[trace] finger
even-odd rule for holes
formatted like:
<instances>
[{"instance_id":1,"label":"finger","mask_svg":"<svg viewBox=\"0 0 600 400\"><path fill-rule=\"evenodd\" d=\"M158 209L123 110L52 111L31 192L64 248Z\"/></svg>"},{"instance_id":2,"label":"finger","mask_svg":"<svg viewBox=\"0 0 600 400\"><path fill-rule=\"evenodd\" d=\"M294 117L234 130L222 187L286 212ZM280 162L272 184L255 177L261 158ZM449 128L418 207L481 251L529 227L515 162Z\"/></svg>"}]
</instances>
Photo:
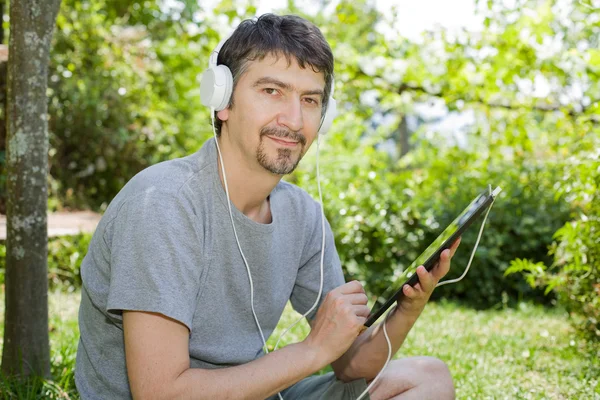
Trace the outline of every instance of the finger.
<instances>
[{"instance_id":1,"label":"finger","mask_svg":"<svg viewBox=\"0 0 600 400\"><path fill-rule=\"evenodd\" d=\"M403 292L406 297L411 299L415 297L416 297L417 293L413 287L407 284L403 286Z\"/></svg>"},{"instance_id":2,"label":"finger","mask_svg":"<svg viewBox=\"0 0 600 400\"><path fill-rule=\"evenodd\" d=\"M354 314L360 317L364 318L368 318L368 317L370 314L370 310L367 306L361 305L359 306L354 306L353 311L354 309Z\"/></svg>"},{"instance_id":3,"label":"finger","mask_svg":"<svg viewBox=\"0 0 600 400\"><path fill-rule=\"evenodd\" d=\"M423 291L423 289L420 283L421 282L417 282L416 284L411 287L415 290L415 292L419 293Z\"/></svg>"},{"instance_id":4,"label":"finger","mask_svg":"<svg viewBox=\"0 0 600 400\"><path fill-rule=\"evenodd\" d=\"M355 280L350 282L349 282L339 287L340 291L341 294L343 294L364 293L364 287L359 281Z\"/></svg>"},{"instance_id":5,"label":"finger","mask_svg":"<svg viewBox=\"0 0 600 400\"><path fill-rule=\"evenodd\" d=\"M344 295L349 297L350 304L355 305L366 305L368 302L368 298L366 294L364 293L356 293L352 294Z\"/></svg>"},{"instance_id":6,"label":"finger","mask_svg":"<svg viewBox=\"0 0 600 400\"><path fill-rule=\"evenodd\" d=\"M450 268L450 264L451 256L448 248L441 253L440 260L436 268L432 270L432 272L434 279L439 280L447 274Z\"/></svg>"},{"instance_id":7,"label":"finger","mask_svg":"<svg viewBox=\"0 0 600 400\"><path fill-rule=\"evenodd\" d=\"M455 253L461 242L462 237L459 237L453 244L450 249L451 251L451 257L453 257Z\"/></svg>"},{"instance_id":8,"label":"finger","mask_svg":"<svg viewBox=\"0 0 600 400\"><path fill-rule=\"evenodd\" d=\"M433 288L435 284L434 279L433 273L431 273L423 266L421 266L417 268L417 274L419 278L419 283L421 286L422 290L426 292L430 292Z\"/></svg>"}]
</instances>

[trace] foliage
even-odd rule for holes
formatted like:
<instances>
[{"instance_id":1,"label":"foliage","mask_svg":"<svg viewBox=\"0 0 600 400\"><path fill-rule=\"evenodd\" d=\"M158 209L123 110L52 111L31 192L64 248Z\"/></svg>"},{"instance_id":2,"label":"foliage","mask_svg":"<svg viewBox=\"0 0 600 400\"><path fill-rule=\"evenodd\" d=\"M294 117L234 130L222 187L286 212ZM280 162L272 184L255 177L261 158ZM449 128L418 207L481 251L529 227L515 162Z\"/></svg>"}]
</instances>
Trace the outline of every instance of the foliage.
<instances>
[{"instance_id":1,"label":"foliage","mask_svg":"<svg viewBox=\"0 0 600 400\"><path fill-rule=\"evenodd\" d=\"M520 276L504 277L504 272L515 257L524 256L550 261L547 252L554 232L568 219L570 207L562 198L556 198L553 188L561 172L556 166L533 160L521 160L517 163L503 158L483 159L477 153L455 147L440 149L427 145L391 166L387 155L368 144L356 142L353 155L345 156L335 151L343 140L350 147L350 122L343 135L335 134L328 138L321 155L321 181L326 213L334 231L337 246L347 277L362 280L370 294L381 293L388 285L395 272L405 269L420 254L472 199L490 184L501 186L504 190L492 209L472 266L465 279L456 284L440 288L434 294L436 298L444 297L464 300L477 307L488 307L527 297L548 302L539 290L533 291ZM459 277L467 265L482 221L482 217L464 236L447 279ZM312 157L293 180L316 196L315 174Z\"/></svg>"},{"instance_id":2,"label":"foliage","mask_svg":"<svg viewBox=\"0 0 600 400\"><path fill-rule=\"evenodd\" d=\"M553 189L560 172L552 163L523 159L516 162L500 157L492 159L483 159L479 156L454 149L447 152L441 152L435 159L425 181L420 186L421 195L429 199L429 206L438 216L439 229L425 237L424 243L430 243L444 227L448 225L475 195L490 186L500 186L503 190L491 210L470 270L464 279L457 283L439 288L433 298L450 297L467 301L475 307L485 307L508 303L514 304L520 299L529 298L546 301L539 291L532 291L521 277L505 278L503 273L515 257L521 255L548 261L547 249L551 242L553 233L567 220L570 208L563 198L555 196ZM483 220L481 217L463 236L460 248L452 261L452 270L445 279L458 278L467 266Z\"/></svg>"},{"instance_id":3,"label":"foliage","mask_svg":"<svg viewBox=\"0 0 600 400\"><path fill-rule=\"evenodd\" d=\"M379 33L377 26L393 23L397 9L389 15L381 15L365 1L341 1L332 12L321 11L308 17L320 26L332 45L336 56L337 96L343 113L352 115L362 129L361 135L370 135L373 127L377 125L381 140L397 137L396 125L405 114L415 114L419 104L441 99L450 111L475 112L476 122L469 133L472 141L479 137L486 153L497 157L507 151L523 156L550 157L569 149L574 140L589 132L598 112L598 79L600 58L597 52L597 16L575 2L559 7L558 3L526 1L514 9L490 2L485 31L478 33L431 30L416 44L397 35L393 40ZM194 151L210 134L208 112L199 104L198 77L205 67L208 54L218 41L223 27L252 14L256 9L251 2L235 6L231 1L221 1L211 15L189 1L168 8L157 1L119 3L66 0L59 16L52 56L50 88L52 195L60 200L53 207L99 207L110 199L132 175L148 165ZM582 96L571 95L579 81L584 82ZM289 11L303 13L293 2L288 2ZM549 53L545 46L552 38L553 51ZM414 144L417 148L422 139L413 135ZM339 150L349 153L353 150L344 146ZM392 122L381 124L386 117Z\"/></svg>"},{"instance_id":4,"label":"foliage","mask_svg":"<svg viewBox=\"0 0 600 400\"><path fill-rule=\"evenodd\" d=\"M453 296L483 307L526 296L539 296L520 277L502 275L512 260L525 258L550 263L547 251L553 233L567 221L571 207L560 192L560 166L564 157L579 154L581 139L593 134L597 125L600 61L598 49L598 16L576 2L524 1L513 6L487 1L486 24L481 32L430 30L417 41L380 33L379 26L393 25L400 8L382 16L368 1L343 1L306 16L322 28L336 55L336 96L341 112L323 145L322 158L326 212L336 234L338 249L349 277L361 278L373 293L384 288L393 268L403 269L474 196L490 183L505 188L492 212L472 269L462 282L437 291L439 296ZM190 1L168 7L156 0L127 2L65 0L58 19L51 64L49 96L51 121L51 208L76 207L101 209L136 172L150 164L192 152L211 134L207 110L198 103L198 77L205 67L208 55L227 28L255 12L253 2L220 1L212 14ZM441 104L448 116L467 117L472 122L450 134L439 131L420 110L429 103ZM412 116L422 125L410 129L411 152L399 160L397 150L401 122ZM311 157L289 179L316 195ZM450 274L460 274L474 244L474 229L465 237ZM290 0L287 11L303 15L303 10ZM466 143L458 146L460 134Z\"/></svg>"},{"instance_id":5,"label":"foliage","mask_svg":"<svg viewBox=\"0 0 600 400\"><path fill-rule=\"evenodd\" d=\"M88 250L92 235L90 234L82 234L69 237L69 236L53 238L48 244L48 270L50 289L61 288L64 290L72 291L81 287L81 280L80 269L81 263Z\"/></svg>"},{"instance_id":6,"label":"foliage","mask_svg":"<svg viewBox=\"0 0 600 400\"><path fill-rule=\"evenodd\" d=\"M60 289L70 292L81 287L80 265L88 249L89 244L91 240L91 234L79 234L79 235L50 238L48 244L48 277L50 289ZM6 254L6 244L0 241L0 284L4 284L4 277Z\"/></svg>"},{"instance_id":7,"label":"foliage","mask_svg":"<svg viewBox=\"0 0 600 400\"><path fill-rule=\"evenodd\" d=\"M181 156L197 148L209 132L207 124L208 116L199 102L197 78L206 63L207 47L216 40L215 35L203 25L191 27L178 13L177 20L167 13L161 13L157 2L132 3L126 8L104 1L84 1L68 0L62 2L62 8L58 18L52 57L49 89L51 142L50 158L52 182L51 193L60 199L58 205L69 207L99 207L112 198L133 175L148 165L173 157Z\"/></svg>"},{"instance_id":8,"label":"foliage","mask_svg":"<svg viewBox=\"0 0 600 400\"><path fill-rule=\"evenodd\" d=\"M570 158L565 162L563 183L560 190L576 208L577 212L574 219L563 225L555 234L555 241L550 249L549 254L554 256L552 264L519 259L513 262L506 274L524 272L532 286L545 287L547 292L553 291L558 294L558 299L572 314L575 325L591 337L600 342L600 151L592 146L592 150Z\"/></svg>"}]
</instances>

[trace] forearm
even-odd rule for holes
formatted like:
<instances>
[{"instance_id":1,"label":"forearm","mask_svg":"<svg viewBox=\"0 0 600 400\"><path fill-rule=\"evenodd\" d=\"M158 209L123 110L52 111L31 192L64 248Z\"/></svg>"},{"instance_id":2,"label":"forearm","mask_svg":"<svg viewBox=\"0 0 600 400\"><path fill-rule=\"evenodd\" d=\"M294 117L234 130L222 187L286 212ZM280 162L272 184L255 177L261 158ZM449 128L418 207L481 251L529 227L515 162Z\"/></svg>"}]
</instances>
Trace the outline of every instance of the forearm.
<instances>
[{"instance_id":1,"label":"forearm","mask_svg":"<svg viewBox=\"0 0 600 400\"><path fill-rule=\"evenodd\" d=\"M359 336L350 348L339 359L331 364L338 378L344 381L349 381L361 378L369 380L374 378L384 365L388 355L388 345L383 332L383 320L382 322L369 328ZM402 345L412 327L416 321L420 313L407 314L394 310L387 320L387 331L392 347L392 355L394 355Z\"/></svg>"},{"instance_id":2,"label":"forearm","mask_svg":"<svg viewBox=\"0 0 600 400\"><path fill-rule=\"evenodd\" d=\"M326 364L320 359L320 355L302 344L298 343L274 352L249 363L233 367L213 370L189 368L177 377L168 389L168 394L157 397L196 399L212 399L216 398L231 399L264 399L273 395L321 369Z\"/></svg>"}]
</instances>

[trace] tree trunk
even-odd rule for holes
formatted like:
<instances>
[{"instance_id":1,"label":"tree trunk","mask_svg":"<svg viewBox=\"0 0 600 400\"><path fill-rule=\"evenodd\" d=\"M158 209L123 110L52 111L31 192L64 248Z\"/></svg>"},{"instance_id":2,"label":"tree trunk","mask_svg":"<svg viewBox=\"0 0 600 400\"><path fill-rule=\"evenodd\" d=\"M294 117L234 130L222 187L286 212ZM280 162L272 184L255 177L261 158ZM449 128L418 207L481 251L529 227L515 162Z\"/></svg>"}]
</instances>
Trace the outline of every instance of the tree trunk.
<instances>
[{"instance_id":1,"label":"tree trunk","mask_svg":"<svg viewBox=\"0 0 600 400\"><path fill-rule=\"evenodd\" d=\"M410 150L410 144L409 140L410 138L410 134L407 123L406 116L405 114L402 114L398 129L400 153L399 157L401 158L405 156Z\"/></svg>"},{"instance_id":2,"label":"tree trunk","mask_svg":"<svg viewBox=\"0 0 600 400\"><path fill-rule=\"evenodd\" d=\"M7 67L7 58L8 48L4 44L0 44L0 214L6 214L6 163L5 159L6 151L6 101Z\"/></svg>"},{"instance_id":3,"label":"tree trunk","mask_svg":"<svg viewBox=\"0 0 600 400\"><path fill-rule=\"evenodd\" d=\"M50 376L48 323L47 270L47 175L48 156L47 79L51 40L61 0L11 0L10 5L10 25L7 97L7 243L5 286L6 290L4 340L2 359L2 371L7 374Z\"/></svg>"},{"instance_id":4,"label":"tree trunk","mask_svg":"<svg viewBox=\"0 0 600 400\"><path fill-rule=\"evenodd\" d=\"M6 91L7 69L7 63L8 47L4 43L4 30L0 24L0 215L6 213L6 184L5 180L6 176L5 162L6 144L5 146L6 138ZM0 0L0 23L3 21L5 6L5 0Z\"/></svg>"},{"instance_id":5,"label":"tree trunk","mask_svg":"<svg viewBox=\"0 0 600 400\"><path fill-rule=\"evenodd\" d=\"M4 43L4 30L2 26L4 12L6 0L0 0L0 44Z\"/></svg>"}]
</instances>

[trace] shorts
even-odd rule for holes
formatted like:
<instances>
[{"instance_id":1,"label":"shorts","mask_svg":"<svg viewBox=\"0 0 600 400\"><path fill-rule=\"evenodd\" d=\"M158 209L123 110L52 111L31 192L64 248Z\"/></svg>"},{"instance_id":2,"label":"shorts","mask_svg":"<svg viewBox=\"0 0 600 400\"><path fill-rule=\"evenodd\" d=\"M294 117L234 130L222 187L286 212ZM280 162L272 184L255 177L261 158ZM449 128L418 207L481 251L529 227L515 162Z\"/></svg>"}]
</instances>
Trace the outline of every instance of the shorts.
<instances>
[{"instance_id":1,"label":"shorts","mask_svg":"<svg viewBox=\"0 0 600 400\"><path fill-rule=\"evenodd\" d=\"M281 394L284 400L356 400L364 391L367 387L366 379L360 379L345 383L335 377L333 371L323 375L316 375L308 377L281 392ZM279 396L274 395L267 400L278 400ZM368 392L361 400L370 400Z\"/></svg>"}]
</instances>

